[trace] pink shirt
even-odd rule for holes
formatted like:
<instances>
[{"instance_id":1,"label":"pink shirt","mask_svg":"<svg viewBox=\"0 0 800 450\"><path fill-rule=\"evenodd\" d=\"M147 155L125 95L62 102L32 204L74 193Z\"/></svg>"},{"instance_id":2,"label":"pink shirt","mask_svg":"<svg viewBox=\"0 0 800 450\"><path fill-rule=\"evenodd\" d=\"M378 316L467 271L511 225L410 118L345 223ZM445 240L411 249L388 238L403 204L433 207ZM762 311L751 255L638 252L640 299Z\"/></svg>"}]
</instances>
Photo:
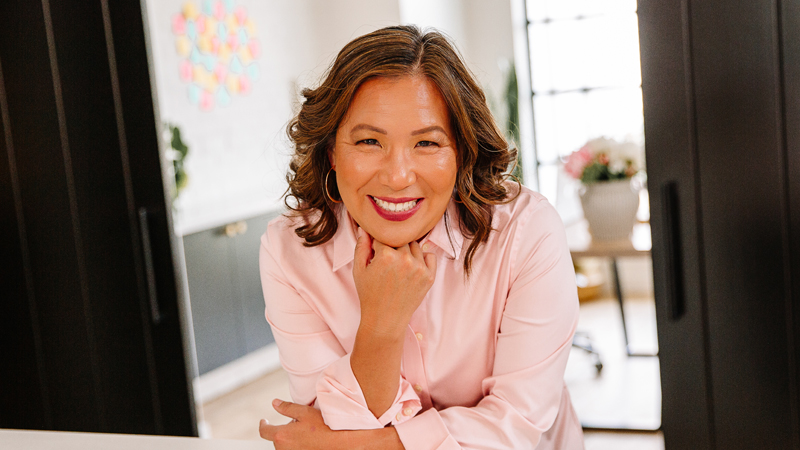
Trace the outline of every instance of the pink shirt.
<instances>
[{"instance_id":1,"label":"pink shirt","mask_svg":"<svg viewBox=\"0 0 800 450\"><path fill-rule=\"evenodd\" d=\"M267 317L280 352L281 361L289 376L293 401L318 407L327 425L333 429L371 429L394 425L406 450L483 449L583 449L582 431L562 379L579 313L574 270L560 217L541 195L524 188L518 197L508 204L496 206L490 238L474 255L471 278L464 278L462 257L468 243L458 230L455 204L451 201L447 213L450 238L443 218L421 243L424 250L437 255L437 270L434 284L413 316L406 332L399 388L393 405L378 419L370 412L349 361L360 319L360 305L352 274L357 229L344 207L340 205L338 230L331 240L318 247L304 248L291 219L282 216L272 221L262 239L260 262Z\"/></svg>"}]
</instances>

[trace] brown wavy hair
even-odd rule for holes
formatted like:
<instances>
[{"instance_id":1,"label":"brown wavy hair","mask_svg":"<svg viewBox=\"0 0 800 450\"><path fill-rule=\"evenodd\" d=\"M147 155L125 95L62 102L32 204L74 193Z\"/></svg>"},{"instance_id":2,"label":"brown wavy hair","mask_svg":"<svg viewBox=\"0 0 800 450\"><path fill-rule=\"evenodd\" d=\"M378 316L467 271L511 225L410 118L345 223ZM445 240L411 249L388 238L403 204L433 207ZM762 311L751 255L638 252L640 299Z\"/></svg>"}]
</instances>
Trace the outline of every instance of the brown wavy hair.
<instances>
[{"instance_id":1,"label":"brown wavy hair","mask_svg":"<svg viewBox=\"0 0 800 450\"><path fill-rule=\"evenodd\" d=\"M414 26L391 26L354 39L340 51L319 88L302 90L304 101L298 114L287 126L287 133L295 146L287 178L289 186L283 200L294 215L305 219L294 231L308 247L320 245L333 238L338 226L335 203L326 196L326 176L331 166L327 155L333 148L338 127L344 118L355 92L366 80L376 77L426 76L437 86L449 109L451 124L456 143L458 171L453 195L456 199L460 231L471 241L464 257L465 274L469 274L473 257L480 246L487 241L491 230L494 205L510 201L511 194L504 184L510 165L516 161L516 149L510 148L494 120L483 92L451 43L439 32L431 30L422 31ZM331 195L338 196L337 189L329 189Z\"/></svg>"}]
</instances>

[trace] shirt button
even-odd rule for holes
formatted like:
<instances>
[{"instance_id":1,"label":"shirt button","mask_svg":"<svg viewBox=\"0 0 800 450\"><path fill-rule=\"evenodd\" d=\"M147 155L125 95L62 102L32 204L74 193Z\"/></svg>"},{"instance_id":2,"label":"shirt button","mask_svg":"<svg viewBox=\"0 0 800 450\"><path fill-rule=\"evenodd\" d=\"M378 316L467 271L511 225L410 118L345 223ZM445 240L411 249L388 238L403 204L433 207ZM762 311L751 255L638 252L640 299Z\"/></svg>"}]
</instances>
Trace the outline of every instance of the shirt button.
<instances>
[{"instance_id":1,"label":"shirt button","mask_svg":"<svg viewBox=\"0 0 800 450\"><path fill-rule=\"evenodd\" d=\"M418 341L422 341L423 337L423 334L419 332L418 331L415 335Z\"/></svg>"},{"instance_id":2,"label":"shirt button","mask_svg":"<svg viewBox=\"0 0 800 450\"><path fill-rule=\"evenodd\" d=\"M396 416L396 421L398 421L398 422L402 420L402 417L401 412L398 412Z\"/></svg>"},{"instance_id":3,"label":"shirt button","mask_svg":"<svg viewBox=\"0 0 800 450\"><path fill-rule=\"evenodd\" d=\"M423 388L422 387L421 385L417 384L414 386L414 390L418 393L421 393Z\"/></svg>"},{"instance_id":4,"label":"shirt button","mask_svg":"<svg viewBox=\"0 0 800 450\"><path fill-rule=\"evenodd\" d=\"M404 416L411 416L413 413L413 409L411 408L406 408L402 411Z\"/></svg>"},{"instance_id":5,"label":"shirt button","mask_svg":"<svg viewBox=\"0 0 800 450\"><path fill-rule=\"evenodd\" d=\"M431 249L431 244L427 242L422 246L422 250L427 252L428 251Z\"/></svg>"}]
</instances>

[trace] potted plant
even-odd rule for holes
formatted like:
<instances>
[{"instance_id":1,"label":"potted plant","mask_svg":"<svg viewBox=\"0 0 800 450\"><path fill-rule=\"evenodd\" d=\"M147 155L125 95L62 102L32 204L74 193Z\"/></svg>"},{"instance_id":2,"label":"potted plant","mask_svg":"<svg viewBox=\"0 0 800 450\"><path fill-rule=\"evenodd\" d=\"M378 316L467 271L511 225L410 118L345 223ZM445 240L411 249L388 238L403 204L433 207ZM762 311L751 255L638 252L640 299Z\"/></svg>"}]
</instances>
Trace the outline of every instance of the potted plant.
<instances>
[{"instance_id":1,"label":"potted plant","mask_svg":"<svg viewBox=\"0 0 800 450\"><path fill-rule=\"evenodd\" d=\"M634 177L642 168L642 158L643 152L640 146L630 141L621 142L605 138L597 138L591 140L578 150L569 155L564 162L565 172L570 176L581 181L580 199L593 239L601 241L625 240L630 237L639 205L639 197L640 183L634 182Z\"/></svg>"}]
</instances>

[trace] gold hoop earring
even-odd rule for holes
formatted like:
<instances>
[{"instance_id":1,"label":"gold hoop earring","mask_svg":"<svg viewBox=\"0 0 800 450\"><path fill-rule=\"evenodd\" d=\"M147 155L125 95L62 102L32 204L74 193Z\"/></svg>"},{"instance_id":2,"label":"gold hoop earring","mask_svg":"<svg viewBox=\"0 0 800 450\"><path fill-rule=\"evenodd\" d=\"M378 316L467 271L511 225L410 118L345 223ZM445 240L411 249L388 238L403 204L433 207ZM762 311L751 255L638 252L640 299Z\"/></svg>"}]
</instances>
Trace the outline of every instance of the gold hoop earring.
<instances>
[{"instance_id":1,"label":"gold hoop earring","mask_svg":"<svg viewBox=\"0 0 800 450\"><path fill-rule=\"evenodd\" d=\"M336 203L342 203L342 200L335 200L330 194L328 188L328 179L330 174L333 169L333 167L331 167L327 173L325 178L324 185L324 189L327 196L331 202Z\"/></svg>"}]
</instances>

